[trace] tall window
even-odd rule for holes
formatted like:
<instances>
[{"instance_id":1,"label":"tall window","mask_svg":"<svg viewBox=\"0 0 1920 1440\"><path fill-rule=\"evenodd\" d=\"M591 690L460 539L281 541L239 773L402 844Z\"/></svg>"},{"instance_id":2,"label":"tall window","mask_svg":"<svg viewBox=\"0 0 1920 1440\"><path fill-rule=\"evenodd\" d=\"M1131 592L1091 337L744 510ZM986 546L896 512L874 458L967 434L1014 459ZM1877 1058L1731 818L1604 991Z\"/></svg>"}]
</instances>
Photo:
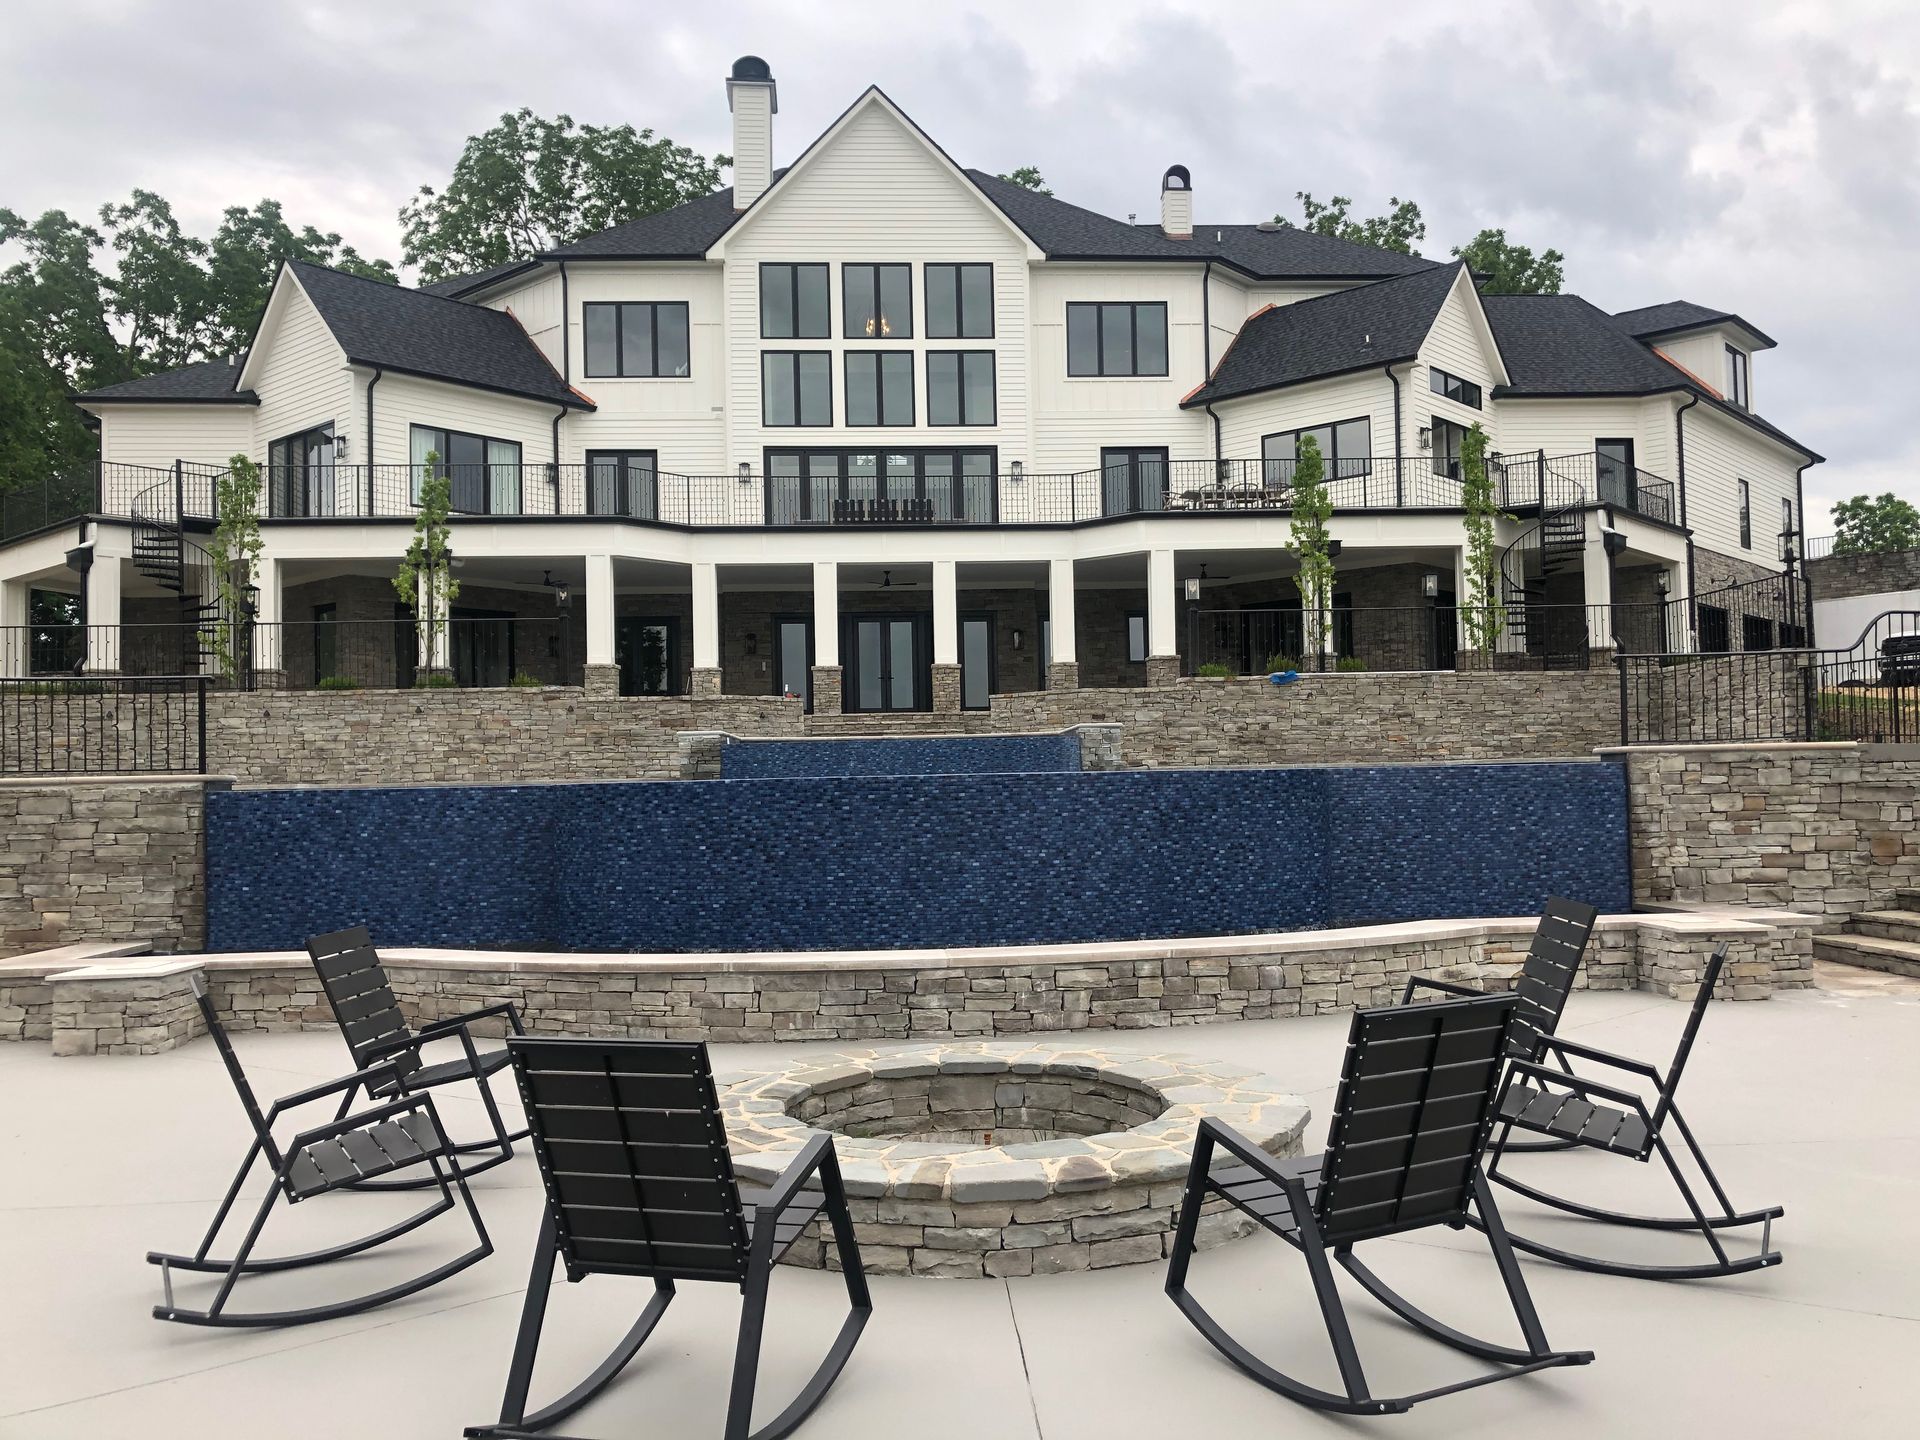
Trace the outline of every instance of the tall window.
<instances>
[{"instance_id":1,"label":"tall window","mask_svg":"<svg viewBox=\"0 0 1920 1440\"><path fill-rule=\"evenodd\" d=\"M992 338L994 334L992 265L987 263L965 264L927 264L924 268L927 333L930 338Z\"/></svg>"},{"instance_id":2,"label":"tall window","mask_svg":"<svg viewBox=\"0 0 1920 1440\"><path fill-rule=\"evenodd\" d=\"M1728 375L1728 399L1735 405L1743 409L1750 408L1750 359L1746 353L1729 344L1726 348Z\"/></svg>"},{"instance_id":3,"label":"tall window","mask_svg":"<svg viewBox=\"0 0 1920 1440\"><path fill-rule=\"evenodd\" d=\"M900 339L912 337L911 266L906 264L844 264L842 268L843 309L843 336L849 339Z\"/></svg>"},{"instance_id":4,"label":"tall window","mask_svg":"<svg viewBox=\"0 0 1920 1440\"><path fill-rule=\"evenodd\" d=\"M689 308L686 302L596 303L584 305L585 373L589 378L686 377L690 372Z\"/></svg>"},{"instance_id":5,"label":"tall window","mask_svg":"<svg viewBox=\"0 0 1920 1440\"><path fill-rule=\"evenodd\" d=\"M760 267L761 337L771 339L830 338L829 266L825 264L779 264L763 263Z\"/></svg>"},{"instance_id":6,"label":"tall window","mask_svg":"<svg viewBox=\"0 0 1920 1440\"><path fill-rule=\"evenodd\" d=\"M436 473L449 477L453 511L474 514L521 514L521 448L520 443L435 427L413 425L410 430L411 490L413 502L417 504L428 454L437 455Z\"/></svg>"},{"instance_id":7,"label":"tall window","mask_svg":"<svg viewBox=\"0 0 1920 1440\"><path fill-rule=\"evenodd\" d=\"M1067 308L1068 374L1072 376L1163 376L1168 374L1167 307L1164 302L1130 304L1110 303L1068 303Z\"/></svg>"},{"instance_id":8,"label":"tall window","mask_svg":"<svg viewBox=\"0 0 1920 1440\"><path fill-rule=\"evenodd\" d=\"M1752 542L1751 515L1751 499L1749 482L1742 479L1736 481L1738 505L1739 541L1742 548L1751 548Z\"/></svg>"},{"instance_id":9,"label":"tall window","mask_svg":"<svg viewBox=\"0 0 1920 1440\"><path fill-rule=\"evenodd\" d=\"M845 413L847 426L912 426L915 422L913 356L908 352L881 353L848 351L845 355Z\"/></svg>"},{"instance_id":10,"label":"tall window","mask_svg":"<svg viewBox=\"0 0 1920 1440\"><path fill-rule=\"evenodd\" d=\"M1371 422L1367 416L1331 424L1269 434L1262 438L1263 473L1266 485L1277 487L1288 485L1293 479L1301 438L1310 436L1318 443L1328 479L1368 474L1370 470L1371 448Z\"/></svg>"},{"instance_id":11,"label":"tall window","mask_svg":"<svg viewBox=\"0 0 1920 1440\"><path fill-rule=\"evenodd\" d=\"M928 424L935 426L988 426L996 424L995 357L992 351L933 351L927 353L927 394Z\"/></svg>"},{"instance_id":12,"label":"tall window","mask_svg":"<svg viewBox=\"0 0 1920 1440\"><path fill-rule=\"evenodd\" d=\"M825 352L766 351L762 356L763 425L770 427L807 426L831 426L832 422L831 353Z\"/></svg>"},{"instance_id":13,"label":"tall window","mask_svg":"<svg viewBox=\"0 0 1920 1440\"><path fill-rule=\"evenodd\" d=\"M1429 368L1430 386L1433 393L1475 409L1482 408L1482 392L1478 385L1437 368Z\"/></svg>"},{"instance_id":14,"label":"tall window","mask_svg":"<svg viewBox=\"0 0 1920 1440\"><path fill-rule=\"evenodd\" d=\"M1127 660L1132 663L1144 663L1148 657L1148 623L1146 612L1133 611L1127 614Z\"/></svg>"},{"instance_id":15,"label":"tall window","mask_svg":"<svg viewBox=\"0 0 1920 1440\"><path fill-rule=\"evenodd\" d=\"M334 429L331 422L269 444L267 478L270 516L303 517L335 514Z\"/></svg>"},{"instance_id":16,"label":"tall window","mask_svg":"<svg viewBox=\"0 0 1920 1440\"><path fill-rule=\"evenodd\" d=\"M1462 478L1462 456L1467 433L1467 428L1434 415L1431 420L1432 468L1434 474L1457 480Z\"/></svg>"}]
</instances>

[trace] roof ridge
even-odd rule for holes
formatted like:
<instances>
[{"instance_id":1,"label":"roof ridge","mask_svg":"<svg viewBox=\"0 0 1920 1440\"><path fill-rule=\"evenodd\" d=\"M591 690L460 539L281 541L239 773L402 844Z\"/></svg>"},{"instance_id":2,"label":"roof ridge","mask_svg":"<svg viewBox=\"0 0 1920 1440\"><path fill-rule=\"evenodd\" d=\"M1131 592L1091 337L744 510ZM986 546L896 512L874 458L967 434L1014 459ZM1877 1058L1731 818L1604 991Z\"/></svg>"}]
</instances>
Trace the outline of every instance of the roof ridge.
<instances>
[{"instance_id":1,"label":"roof ridge","mask_svg":"<svg viewBox=\"0 0 1920 1440\"><path fill-rule=\"evenodd\" d=\"M481 311L496 314L503 313L484 306L479 306L467 301L394 282L385 281L305 260L289 259L284 262L289 268L298 267L375 286L390 293L403 293L434 301L458 305L470 312Z\"/></svg>"}]
</instances>

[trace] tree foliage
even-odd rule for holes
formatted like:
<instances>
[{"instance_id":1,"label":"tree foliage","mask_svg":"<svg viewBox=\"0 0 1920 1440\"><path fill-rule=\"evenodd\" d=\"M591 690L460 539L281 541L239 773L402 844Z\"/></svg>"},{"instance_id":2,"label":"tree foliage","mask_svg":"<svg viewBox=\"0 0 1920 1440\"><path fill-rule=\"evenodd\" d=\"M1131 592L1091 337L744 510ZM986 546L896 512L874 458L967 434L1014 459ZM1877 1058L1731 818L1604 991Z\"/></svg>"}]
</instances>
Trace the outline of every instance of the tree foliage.
<instances>
[{"instance_id":1,"label":"tree foliage","mask_svg":"<svg viewBox=\"0 0 1920 1440\"><path fill-rule=\"evenodd\" d=\"M998 174L998 179L1036 192L1045 196L1052 196L1053 192L1048 188L1040 171L1036 166L1029 165L1019 167L1008 173Z\"/></svg>"},{"instance_id":2,"label":"tree foliage","mask_svg":"<svg viewBox=\"0 0 1920 1440\"><path fill-rule=\"evenodd\" d=\"M242 651L240 641L256 567L263 549L259 523L260 469L247 455L238 453L229 458L228 469L215 480L215 511L218 518L208 548L216 589L218 616L212 628L211 648L222 673L230 684L238 684Z\"/></svg>"},{"instance_id":3,"label":"tree foliage","mask_svg":"<svg viewBox=\"0 0 1920 1440\"><path fill-rule=\"evenodd\" d=\"M1836 528L1834 554L1855 554L1920 549L1920 508L1888 491L1877 497L1862 494L1835 504L1832 511Z\"/></svg>"},{"instance_id":4,"label":"tree foliage","mask_svg":"<svg viewBox=\"0 0 1920 1440\"><path fill-rule=\"evenodd\" d=\"M1350 197L1335 195L1330 202L1319 202L1310 192L1300 191L1294 196L1300 203L1303 217L1297 222L1280 213L1273 216L1276 223L1404 254L1418 255L1416 247L1426 236L1426 226L1420 207L1413 201L1391 197L1387 214L1356 220L1351 213L1352 201Z\"/></svg>"},{"instance_id":5,"label":"tree foliage","mask_svg":"<svg viewBox=\"0 0 1920 1440\"><path fill-rule=\"evenodd\" d=\"M392 581L396 594L415 612L415 623L427 684L431 684L438 657L438 637L446 629L450 607L460 594L460 583L453 578L450 542L451 477L439 463L438 452L429 452L421 469L414 536Z\"/></svg>"},{"instance_id":6,"label":"tree foliage","mask_svg":"<svg viewBox=\"0 0 1920 1440\"><path fill-rule=\"evenodd\" d=\"M1505 229L1483 229L1463 246L1452 248L1451 255L1465 261L1474 275L1484 277L1479 284L1484 294L1559 294L1562 286L1565 255L1551 247L1537 255L1528 247L1508 241Z\"/></svg>"},{"instance_id":7,"label":"tree foliage","mask_svg":"<svg viewBox=\"0 0 1920 1440\"><path fill-rule=\"evenodd\" d=\"M1334 583L1330 527L1333 510L1331 495L1325 483L1325 469L1317 438L1303 434L1298 442L1291 484L1290 548L1294 551L1299 566L1294 581L1301 597L1303 616L1304 662L1319 668L1324 651Z\"/></svg>"},{"instance_id":8,"label":"tree foliage","mask_svg":"<svg viewBox=\"0 0 1920 1440\"><path fill-rule=\"evenodd\" d=\"M645 128L578 125L565 114L547 120L524 108L502 116L492 128L468 139L448 184L441 191L424 185L400 212L406 264L418 267L427 282L486 269L529 257L588 234L707 195L719 188L720 171L732 163L727 155L704 157Z\"/></svg>"},{"instance_id":9,"label":"tree foliage","mask_svg":"<svg viewBox=\"0 0 1920 1440\"><path fill-rule=\"evenodd\" d=\"M1465 595L1461 597L1463 623L1471 649L1489 652L1506 628L1494 524L1501 516L1496 500L1492 471L1487 460L1489 437L1477 421L1467 432L1461 443L1461 482L1465 535Z\"/></svg>"}]
</instances>

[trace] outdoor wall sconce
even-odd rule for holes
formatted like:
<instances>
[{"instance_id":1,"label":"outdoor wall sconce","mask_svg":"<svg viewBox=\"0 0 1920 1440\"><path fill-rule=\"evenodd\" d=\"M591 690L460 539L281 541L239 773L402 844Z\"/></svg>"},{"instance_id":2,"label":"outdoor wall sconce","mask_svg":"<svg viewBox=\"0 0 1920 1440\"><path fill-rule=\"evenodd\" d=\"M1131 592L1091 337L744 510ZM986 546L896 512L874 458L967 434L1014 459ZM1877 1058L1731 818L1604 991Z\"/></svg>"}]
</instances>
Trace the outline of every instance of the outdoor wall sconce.
<instances>
[{"instance_id":1,"label":"outdoor wall sconce","mask_svg":"<svg viewBox=\"0 0 1920 1440\"><path fill-rule=\"evenodd\" d=\"M1670 579L1666 570L1662 569L1656 573L1655 582L1656 592L1663 598L1668 595L1670 586Z\"/></svg>"},{"instance_id":2,"label":"outdoor wall sconce","mask_svg":"<svg viewBox=\"0 0 1920 1440\"><path fill-rule=\"evenodd\" d=\"M746 655L753 656L758 654L758 638L756 632L747 632L744 637L744 650Z\"/></svg>"},{"instance_id":3,"label":"outdoor wall sconce","mask_svg":"<svg viewBox=\"0 0 1920 1440\"><path fill-rule=\"evenodd\" d=\"M569 611L571 606L571 595L569 583L564 580L555 582L554 588L556 609L560 611Z\"/></svg>"},{"instance_id":4,"label":"outdoor wall sconce","mask_svg":"<svg viewBox=\"0 0 1920 1440\"><path fill-rule=\"evenodd\" d=\"M743 461L739 463L737 471L740 485L751 485L751 471L749 462Z\"/></svg>"},{"instance_id":5,"label":"outdoor wall sconce","mask_svg":"<svg viewBox=\"0 0 1920 1440\"><path fill-rule=\"evenodd\" d=\"M1017 652L1023 650L1024 634L1022 630L1016 627L1011 632L1011 645L1013 650Z\"/></svg>"},{"instance_id":6,"label":"outdoor wall sconce","mask_svg":"<svg viewBox=\"0 0 1920 1440\"><path fill-rule=\"evenodd\" d=\"M1201 597L1201 581L1197 578L1188 578L1184 583L1184 595L1188 603L1198 603Z\"/></svg>"},{"instance_id":7,"label":"outdoor wall sconce","mask_svg":"<svg viewBox=\"0 0 1920 1440\"><path fill-rule=\"evenodd\" d=\"M1425 599L1432 600L1437 599L1439 594L1439 577L1437 573L1429 572L1422 576L1422 592Z\"/></svg>"},{"instance_id":8,"label":"outdoor wall sconce","mask_svg":"<svg viewBox=\"0 0 1920 1440\"><path fill-rule=\"evenodd\" d=\"M1418 445L1421 451L1425 452L1431 450L1433 430L1431 426L1420 426L1417 432Z\"/></svg>"},{"instance_id":9,"label":"outdoor wall sconce","mask_svg":"<svg viewBox=\"0 0 1920 1440\"><path fill-rule=\"evenodd\" d=\"M1011 462L1011 478L1014 482L1018 482L1022 480L1024 476L1024 469L1023 462L1019 460L1015 460Z\"/></svg>"}]
</instances>

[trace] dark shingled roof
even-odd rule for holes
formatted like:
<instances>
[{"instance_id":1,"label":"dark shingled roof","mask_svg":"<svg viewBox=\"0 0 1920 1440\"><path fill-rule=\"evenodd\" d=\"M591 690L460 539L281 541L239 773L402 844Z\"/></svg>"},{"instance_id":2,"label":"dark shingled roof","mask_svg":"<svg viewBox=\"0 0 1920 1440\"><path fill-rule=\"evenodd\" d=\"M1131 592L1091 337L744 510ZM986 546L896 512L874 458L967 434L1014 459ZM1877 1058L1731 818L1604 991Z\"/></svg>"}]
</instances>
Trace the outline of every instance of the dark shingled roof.
<instances>
[{"instance_id":1,"label":"dark shingled roof","mask_svg":"<svg viewBox=\"0 0 1920 1440\"><path fill-rule=\"evenodd\" d=\"M642 258L647 259L702 259L708 250L738 219L733 204L733 191L730 187L662 212L640 217L544 253L542 259ZM786 172L784 168L773 173L775 181Z\"/></svg>"},{"instance_id":2,"label":"dark shingled roof","mask_svg":"<svg viewBox=\"0 0 1920 1440\"><path fill-rule=\"evenodd\" d=\"M1648 340L1729 322L1750 333L1760 344L1760 348L1775 348L1776 341L1734 313L1679 300L1618 312L1612 317L1626 332L1640 339Z\"/></svg>"},{"instance_id":3,"label":"dark shingled roof","mask_svg":"<svg viewBox=\"0 0 1920 1440\"><path fill-rule=\"evenodd\" d=\"M449 278L415 287L422 293L450 298L455 298L481 288L493 282L538 264L535 260L519 259L483 270Z\"/></svg>"},{"instance_id":4,"label":"dark shingled roof","mask_svg":"<svg viewBox=\"0 0 1920 1440\"><path fill-rule=\"evenodd\" d=\"M88 404L99 402L180 403L225 403L258 404L257 396L253 392L235 389L245 358L243 352L230 362L226 358L203 362L145 377L119 383L81 394L75 398Z\"/></svg>"},{"instance_id":5,"label":"dark shingled roof","mask_svg":"<svg viewBox=\"0 0 1920 1440\"><path fill-rule=\"evenodd\" d=\"M288 265L351 362L586 409L594 406L568 386L516 319L501 311L362 278L303 262Z\"/></svg>"},{"instance_id":6,"label":"dark shingled roof","mask_svg":"<svg viewBox=\"0 0 1920 1440\"><path fill-rule=\"evenodd\" d=\"M1462 266L1457 262L1262 311L1248 320L1220 360L1211 379L1181 403L1188 407L1414 359Z\"/></svg>"}]
</instances>

